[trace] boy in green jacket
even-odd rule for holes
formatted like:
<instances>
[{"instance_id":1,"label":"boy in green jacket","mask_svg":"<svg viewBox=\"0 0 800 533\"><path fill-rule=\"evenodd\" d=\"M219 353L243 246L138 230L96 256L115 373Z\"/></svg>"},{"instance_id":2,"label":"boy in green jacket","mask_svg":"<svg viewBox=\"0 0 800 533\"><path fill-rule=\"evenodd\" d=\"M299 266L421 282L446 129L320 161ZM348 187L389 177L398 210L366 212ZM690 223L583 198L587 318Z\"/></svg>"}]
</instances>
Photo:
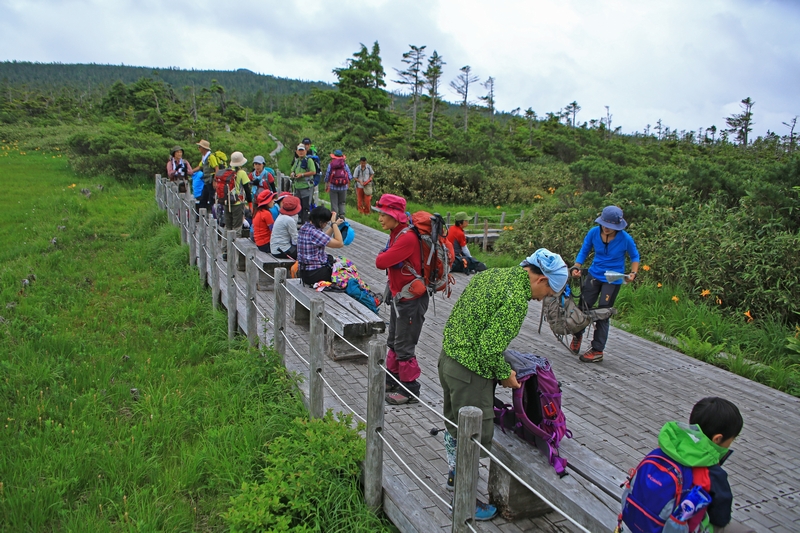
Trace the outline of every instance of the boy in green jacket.
<instances>
[{"instance_id":1,"label":"boy in green jacket","mask_svg":"<svg viewBox=\"0 0 800 533\"><path fill-rule=\"evenodd\" d=\"M456 303L443 331L443 345L438 364L439 375L444 397L443 414L449 420L456 422L460 408L466 406L476 406L483 410L481 444L490 450L494 431L493 416L494 387L497 380L503 387L520 388L514 372L503 357L503 352L518 334L528 310L529 299L540 300L546 296L558 294L565 286L568 275L567 265L559 255L541 247L517 267L485 270L474 276ZM447 424L444 440L450 470L447 485L450 491L454 486L457 428ZM495 506L477 501L476 520L489 520L497 514Z\"/></svg>"}]
</instances>

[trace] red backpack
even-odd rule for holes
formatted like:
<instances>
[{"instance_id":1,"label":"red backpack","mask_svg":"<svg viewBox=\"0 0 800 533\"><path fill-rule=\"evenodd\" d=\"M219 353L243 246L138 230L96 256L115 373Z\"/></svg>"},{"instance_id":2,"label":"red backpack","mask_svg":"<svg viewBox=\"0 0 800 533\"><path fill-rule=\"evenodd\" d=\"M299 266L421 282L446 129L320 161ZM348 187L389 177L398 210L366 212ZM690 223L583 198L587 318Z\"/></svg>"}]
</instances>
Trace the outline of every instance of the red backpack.
<instances>
[{"instance_id":1,"label":"red backpack","mask_svg":"<svg viewBox=\"0 0 800 533\"><path fill-rule=\"evenodd\" d=\"M218 199L225 200L236 188L236 171L232 169L221 169L216 172L214 179L216 194ZM231 198L235 201L240 201L243 199L243 195L242 198L235 199Z\"/></svg>"},{"instance_id":2,"label":"red backpack","mask_svg":"<svg viewBox=\"0 0 800 533\"><path fill-rule=\"evenodd\" d=\"M450 271L455 256L453 244L446 239L447 233L447 227L441 215L420 211L412 214L409 226L401 231L395 240L408 231L413 231L419 238L423 272L420 276L407 260L404 265L417 279L404 286L397 296L401 298L417 297L421 296L421 292L411 285L418 285L421 281L429 295L442 291L447 298L452 294L450 285L455 284L455 280Z\"/></svg>"},{"instance_id":3,"label":"red backpack","mask_svg":"<svg viewBox=\"0 0 800 533\"><path fill-rule=\"evenodd\" d=\"M349 179L348 174L345 168L345 162L344 158L332 158L330 165L331 171L329 177L329 184L336 186L343 186L349 184Z\"/></svg>"}]
</instances>

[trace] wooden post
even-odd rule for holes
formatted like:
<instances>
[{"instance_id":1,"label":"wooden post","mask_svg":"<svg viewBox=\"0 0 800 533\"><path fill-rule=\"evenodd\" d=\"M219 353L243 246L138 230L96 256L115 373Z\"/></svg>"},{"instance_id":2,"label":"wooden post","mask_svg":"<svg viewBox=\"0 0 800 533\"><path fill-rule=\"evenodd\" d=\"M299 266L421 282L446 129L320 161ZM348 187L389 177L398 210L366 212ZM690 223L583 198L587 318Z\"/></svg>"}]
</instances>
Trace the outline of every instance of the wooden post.
<instances>
[{"instance_id":1,"label":"wooden post","mask_svg":"<svg viewBox=\"0 0 800 533\"><path fill-rule=\"evenodd\" d=\"M482 248L484 253L487 252L488 244L488 218L484 220L484 224L483 243Z\"/></svg>"},{"instance_id":2,"label":"wooden post","mask_svg":"<svg viewBox=\"0 0 800 533\"><path fill-rule=\"evenodd\" d=\"M237 331L237 291L235 283L236 261L234 240L237 232L232 230L227 232L227 274L226 278L227 282L227 296L226 305L228 316L228 339L232 341Z\"/></svg>"},{"instance_id":3,"label":"wooden post","mask_svg":"<svg viewBox=\"0 0 800 533\"><path fill-rule=\"evenodd\" d=\"M155 174L155 199L157 204L159 208L164 208L161 206L160 189L160 185L161 175L159 174Z\"/></svg>"},{"instance_id":4,"label":"wooden post","mask_svg":"<svg viewBox=\"0 0 800 533\"><path fill-rule=\"evenodd\" d=\"M286 290L285 285L287 272L285 268L280 267L274 269L274 292L275 304L273 320L274 328L274 349L281 355L281 362L285 367L285 359L286 341L283 335L285 330L286 316Z\"/></svg>"},{"instance_id":5,"label":"wooden post","mask_svg":"<svg viewBox=\"0 0 800 533\"><path fill-rule=\"evenodd\" d=\"M373 512L377 512L381 507L382 503L383 459L383 442L380 437L384 423L384 410L386 377L381 366L385 363L386 347L385 343L377 341L370 341L369 346L368 377L366 437L366 453L364 463L364 485L365 501L367 505Z\"/></svg>"},{"instance_id":6,"label":"wooden post","mask_svg":"<svg viewBox=\"0 0 800 533\"><path fill-rule=\"evenodd\" d=\"M188 219L186 211L186 207L184 204L186 194L182 195L178 192L176 192L176 202L178 209L178 217L180 229L181 241L181 245L188 244L187 232L188 224Z\"/></svg>"},{"instance_id":7,"label":"wooden post","mask_svg":"<svg viewBox=\"0 0 800 533\"><path fill-rule=\"evenodd\" d=\"M501 213L500 222L500 223L501 228L504 224L505 219L506 215L506 213L504 212Z\"/></svg>"},{"instance_id":8,"label":"wooden post","mask_svg":"<svg viewBox=\"0 0 800 533\"><path fill-rule=\"evenodd\" d=\"M161 202L164 207L164 209L167 209L167 197L168 199L167 192L168 191L167 184L168 182L162 178L161 183L161 190L162 200Z\"/></svg>"},{"instance_id":9,"label":"wooden post","mask_svg":"<svg viewBox=\"0 0 800 533\"><path fill-rule=\"evenodd\" d=\"M247 297L247 333L249 344L257 347L259 343L259 336L257 304L256 297L256 288L258 277L258 270L254 261L255 257L254 248L248 251L246 263L246 273L247 285L246 289Z\"/></svg>"},{"instance_id":10,"label":"wooden post","mask_svg":"<svg viewBox=\"0 0 800 533\"><path fill-rule=\"evenodd\" d=\"M190 209L188 217L189 233L189 244L190 252L189 261L191 267L197 264L197 244L198 240L197 229L197 224L194 209ZM198 241L202 243L202 240Z\"/></svg>"},{"instance_id":11,"label":"wooden post","mask_svg":"<svg viewBox=\"0 0 800 533\"><path fill-rule=\"evenodd\" d=\"M519 219L522 219L524 215L524 211L521 211L519 217Z\"/></svg>"},{"instance_id":12,"label":"wooden post","mask_svg":"<svg viewBox=\"0 0 800 533\"><path fill-rule=\"evenodd\" d=\"M451 214L452 213L448 212L446 214L446 223L449 227L450 226Z\"/></svg>"},{"instance_id":13,"label":"wooden post","mask_svg":"<svg viewBox=\"0 0 800 533\"><path fill-rule=\"evenodd\" d=\"M212 291L212 303L214 310L218 309L221 301L220 277L217 265L217 257L218 243L213 216L209 215L206 219L207 225L207 246L209 258L209 270L210 284Z\"/></svg>"},{"instance_id":14,"label":"wooden post","mask_svg":"<svg viewBox=\"0 0 800 533\"><path fill-rule=\"evenodd\" d=\"M458 420L458 442L456 458L455 491L453 501L453 510L452 533L469 533L467 522L473 523L476 509L476 502L479 459L480 459L479 448L471 439L475 438L480 439L482 424L482 411L478 407L466 406L459 409Z\"/></svg>"},{"instance_id":15,"label":"wooden post","mask_svg":"<svg viewBox=\"0 0 800 533\"><path fill-rule=\"evenodd\" d=\"M207 210L204 208L200 210L200 225L199 236L198 259L198 264L200 279L204 287L207 281L207 257L203 245L206 241L206 234Z\"/></svg>"},{"instance_id":16,"label":"wooden post","mask_svg":"<svg viewBox=\"0 0 800 533\"><path fill-rule=\"evenodd\" d=\"M479 213L476 212L474 218L474 226L478 227L477 226L479 218Z\"/></svg>"},{"instance_id":17,"label":"wooden post","mask_svg":"<svg viewBox=\"0 0 800 533\"><path fill-rule=\"evenodd\" d=\"M310 319L310 344L309 389L309 405L310 415L315 418L321 418L324 414L324 396L323 383L320 375L323 369L324 347L324 326L322 322L322 318L324 310L324 301L320 298L315 298L311 300Z\"/></svg>"}]
</instances>

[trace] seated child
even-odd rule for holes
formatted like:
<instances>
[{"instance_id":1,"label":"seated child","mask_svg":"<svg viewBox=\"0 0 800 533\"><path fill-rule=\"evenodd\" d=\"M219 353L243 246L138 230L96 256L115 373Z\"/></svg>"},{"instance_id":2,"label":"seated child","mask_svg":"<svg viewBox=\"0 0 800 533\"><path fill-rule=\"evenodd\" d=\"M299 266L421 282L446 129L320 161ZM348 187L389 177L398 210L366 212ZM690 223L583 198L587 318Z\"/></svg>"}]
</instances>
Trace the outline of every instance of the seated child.
<instances>
[{"instance_id":1,"label":"seated child","mask_svg":"<svg viewBox=\"0 0 800 533\"><path fill-rule=\"evenodd\" d=\"M743 419L737 407L730 401L716 397L708 397L699 401L694 407L689 418L689 425L676 422L666 422L658 436L659 448L648 454L632 474L623 493L622 511L617 532L639 531L658 532L747 533L753 530L731 523L733 493L722 465L731 452L729 448L742 429ZM675 496L679 488L681 496L677 502ZM676 481L683 481L678 488Z\"/></svg>"}]
</instances>

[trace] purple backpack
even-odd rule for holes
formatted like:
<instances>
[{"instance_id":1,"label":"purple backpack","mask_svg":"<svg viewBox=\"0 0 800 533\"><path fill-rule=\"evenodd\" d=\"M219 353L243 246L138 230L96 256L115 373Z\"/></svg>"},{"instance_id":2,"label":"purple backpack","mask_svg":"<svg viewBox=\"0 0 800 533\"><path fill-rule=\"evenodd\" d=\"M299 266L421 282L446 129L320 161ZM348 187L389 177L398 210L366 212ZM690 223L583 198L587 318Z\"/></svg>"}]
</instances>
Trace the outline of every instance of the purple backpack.
<instances>
[{"instance_id":1,"label":"purple backpack","mask_svg":"<svg viewBox=\"0 0 800 533\"><path fill-rule=\"evenodd\" d=\"M560 441L565 437L572 438L571 432L567 429L565 416L561 408L561 390L549 363L546 358L530 354L526 354L512 350L506 350L503 354L505 359L517 373L516 378L521 387L512 391L513 405L506 404L495 397L494 402L494 421L504 431L508 429L512 430L522 439L533 444L545 455L560 477L566 475L567 460L559 456L558 449Z\"/></svg>"}]
</instances>

